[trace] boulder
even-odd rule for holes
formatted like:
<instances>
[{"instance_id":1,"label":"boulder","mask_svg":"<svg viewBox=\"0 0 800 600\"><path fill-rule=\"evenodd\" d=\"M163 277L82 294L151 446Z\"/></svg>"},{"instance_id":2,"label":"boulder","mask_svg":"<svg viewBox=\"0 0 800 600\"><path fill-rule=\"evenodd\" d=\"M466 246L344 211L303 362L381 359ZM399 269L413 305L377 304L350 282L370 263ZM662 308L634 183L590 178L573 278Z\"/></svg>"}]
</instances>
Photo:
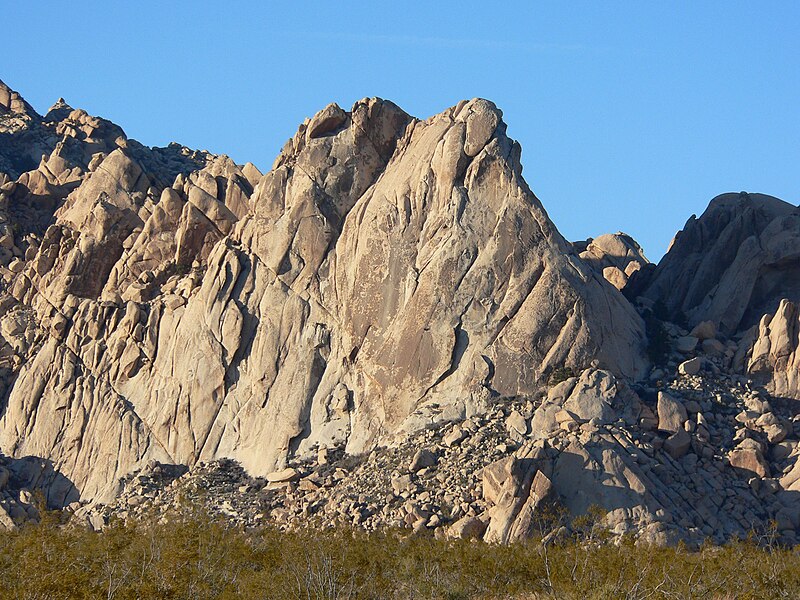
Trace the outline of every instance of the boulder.
<instances>
[{"instance_id":1,"label":"boulder","mask_svg":"<svg viewBox=\"0 0 800 600\"><path fill-rule=\"evenodd\" d=\"M691 442L691 436L683 429L682 428L665 439L663 446L664 450L674 459L680 459L688 452Z\"/></svg>"},{"instance_id":2,"label":"boulder","mask_svg":"<svg viewBox=\"0 0 800 600\"><path fill-rule=\"evenodd\" d=\"M448 527L447 533L449 538L458 539L482 539L488 524L477 517L468 515L463 517Z\"/></svg>"},{"instance_id":3,"label":"boulder","mask_svg":"<svg viewBox=\"0 0 800 600\"><path fill-rule=\"evenodd\" d=\"M675 342L675 347L677 351L683 354L688 354L694 351L697 346L699 339L694 336L691 335L679 337Z\"/></svg>"},{"instance_id":4,"label":"boulder","mask_svg":"<svg viewBox=\"0 0 800 600\"><path fill-rule=\"evenodd\" d=\"M695 357L681 363L678 367L678 373L681 375L695 375L699 373L702 367L704 362L701 357Z\"/></svg>"},{"instance_id":5,"label":"boulder","mask_svg":"<svg viewBox=\"0 0 800 600\"><path fill-rule=\"evenodd\" d=\"M630 236L621 232L613 234L605 234L582 243L576 243L580 250L580 257L617 289L623 290L627 284L629 277L649 263L640 245Z\"/></svg>"},{"instance_id":6,"label":"boulder","mask_svg":"<svg viewBox=\"0 0 800 600\"><path fill-rule=\"evenodd\" d=\"M282 483L296 481L300 476L299 472L295 469L290 467L277 471L266 474L266 480L271 483Z\"/></svg>"},{"instance_id":7,"label":"boulder","mask_svg":"<svg viewBox=\"0 0 800 600\"><path fill-rule=\"evenodd\" d=\"M438 458L437 454L430 450L425 448L422 448L417 451L413 457L409 465L409 471L416 472L424 468L435 466L438 462Z\"/></svg>"},{"instance_id":8,"label":"boulder","mask_svg":"<svg viewBox=\"0 0 800 600\"><path fill-rule=\"evenodd\" d=\"M455 446L459 444L468 437L468 433L458 426L454 426L452 430L445 435L442 440L445 446L450 447Z\"/></svg>"},{"instance_id":9,"label":"boulder","mask_svg":"<svg viewBox=\"0 0 800 600\"><path fill-rule=\"evenodd\" d=\"M659 392L657 408L658 414L658 430L674 434L683 430L683 425L688 418L687 412L681 401L670 395L664 392Z\"/></svg>"},{"instance_id":10,"label":"boulder","mask_svg":"<svg viewBox=\"0 0 800 600\"><path fill-rule=\"evenodd\" d=\"M396 495L400 495L401 493L410 489L412 485L412 480L411 475L407 474L392 478L391 485L393 490Z\"/></svg>"},{"instance_id":11,"label":"boulder","mask_svg":"<svg viewBox=\"0 0 800 600\"><path fill-rule=\"evenodd\" d=\"M551 499L553 492L552 482L548 476L551 466L546 457L544 446L540 442L522 446L513 456L488 466L484 470L484 498L492 505L488 512L489 520L483 540L492 543L508 543L530 538L536 531L536 517L546 502Z\"/></svg>"},{"instance_id":12,"label":"boulder","mask_svg":"<svg viewBox=\"0 0 800 600\"><path fill-rule=\"evenodd\" d=\"M728 460L731 467L744 473L744 476L755 476L763 479L770 476L770 468L759 449L751 448L747 448L737 447L728 454Z\"/></svg>"},{"instance_id":13,"label":"boulder","mask_svg":"<svg viewBox=\"0 0 800 600\"><path fill-rule=\"evenodd\" d=\"M348 114L335 103L331 103L312 118L306 129L306 134L308 139L314 139L333 132L344 124L348 118Z\"/></svg>"},{"instance_id":14,"label":"boulder","mask_svg":"<svg viewBox=\"0 0 800 600\"><path fill-rule=\"evenodd\" d=\"M528 432L528 421L517 411L514 409L506 420L506 427L510 433L525 436Z\"/></svg>"},{"instance_id":15,"label":"boulder","mask_svg":"<svg viewBox=\"0 0 800 600\"><path fill-rule=\"evenodd\" d=\"M703 321L699 323L691 330L690 335L697 338L702 341L710 340L716 337L717 333L716 324L712 321Z\"/></svg>"}]
</instances>

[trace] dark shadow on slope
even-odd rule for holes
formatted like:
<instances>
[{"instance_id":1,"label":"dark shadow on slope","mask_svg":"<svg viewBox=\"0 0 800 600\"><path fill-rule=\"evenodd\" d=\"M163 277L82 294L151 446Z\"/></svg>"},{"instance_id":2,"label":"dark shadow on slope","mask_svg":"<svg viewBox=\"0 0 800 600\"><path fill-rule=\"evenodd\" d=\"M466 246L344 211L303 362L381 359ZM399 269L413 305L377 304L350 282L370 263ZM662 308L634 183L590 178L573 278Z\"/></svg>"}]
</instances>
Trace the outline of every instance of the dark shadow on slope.
<instances>
[{"instance_id":1,"label":"dark shadow on slope","mask_svg":"<svg viewBox=\"0 0 800 600\"><path fill-rule=\"evenodd\" d=\"M60 509L80 499L80 493L72 481L55 469L52 461L34 456L28 456L21 458L6 457L7 467L11 474L9 485L11 489L20 489L25 488L31 491L41 490L43 494L49 509Z\"/></svg>"}]
</instances>

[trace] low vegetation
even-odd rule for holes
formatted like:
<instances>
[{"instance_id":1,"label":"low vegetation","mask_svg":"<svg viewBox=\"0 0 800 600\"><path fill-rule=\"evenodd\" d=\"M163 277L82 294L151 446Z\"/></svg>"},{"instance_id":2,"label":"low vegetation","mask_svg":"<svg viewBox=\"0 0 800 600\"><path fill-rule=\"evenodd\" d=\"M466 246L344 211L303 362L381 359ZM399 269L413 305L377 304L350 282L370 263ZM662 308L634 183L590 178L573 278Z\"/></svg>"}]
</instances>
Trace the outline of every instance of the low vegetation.
<instances>
[{"instance_id":1,"label":"low vegetation","mask_svg":"<svg viewBox=\"0 0 800 600\"><path fill-rule=\"evenodd\" d=\"M554 386L567 380L578 375L576 373L571 367L565 366L557 368L551 373L549 380L550 385Z\"/></svg>"},{"instance_id":2,"label":"low vegetation","mask_svg":"<svg viewBox=\"0 0 800 600\"><path fill-rule=\"evenodd\" d=\"M425 536L410 536L405 532L367 534L344 531L308 531L285 533L269 529L246 533L198 514L167 523L128 525L116 522L101 534L77 528L65 528L46 518L39 525L0 535L0 598L194 598L336 599L357 598L443 598L596 599L695 598L721 599L746 598L796 598L800 587L800 553L749 540L691 551L684 548L643 548L627 542L617 546L593 542L585 537L546 546L535 544L501 547L466 541L441 541Z\"/></svg>"}]
</instances>

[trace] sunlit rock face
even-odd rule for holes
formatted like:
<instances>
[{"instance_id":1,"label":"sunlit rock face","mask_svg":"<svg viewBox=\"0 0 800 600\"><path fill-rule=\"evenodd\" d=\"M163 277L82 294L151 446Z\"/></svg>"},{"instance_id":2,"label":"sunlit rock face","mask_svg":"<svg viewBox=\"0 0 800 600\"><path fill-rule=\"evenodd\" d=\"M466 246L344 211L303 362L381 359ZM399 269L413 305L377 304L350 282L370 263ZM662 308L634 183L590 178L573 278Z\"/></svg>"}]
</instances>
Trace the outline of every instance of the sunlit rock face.
<instances>
[{"instance_id":1,"label":"sunlit rock face","mask_svg":"<svg viewBox=\"0 0 800 600\"><path fill-rule=\"evenodd\" d=\"M488 100L465 101L423 122L411 117L389 101L365 98L347 111L331 104L299 127L268 172L176 146L154 150L127 139L118 127L60 103L44 118L7 107L0 119L16 119L20 127L0 144L25 144L25 135L50 149L48 158L21 173L6 169L2 189L4 248L0 358L8 391L0 419L0 448L9 455L44 457L88 499L106 499L116 494L119 479L149 460L187 464L222 457L235 458L254 475L269 472L318 447L340 445L356 453L433 423L484 411L490 398L533 393L555 368L598 366L623 377L637 377L645 368L643 323L618 290L582 261L557 230L521 176L520 146L507 136L501 112Z\"/></svg>"}]
</instances>

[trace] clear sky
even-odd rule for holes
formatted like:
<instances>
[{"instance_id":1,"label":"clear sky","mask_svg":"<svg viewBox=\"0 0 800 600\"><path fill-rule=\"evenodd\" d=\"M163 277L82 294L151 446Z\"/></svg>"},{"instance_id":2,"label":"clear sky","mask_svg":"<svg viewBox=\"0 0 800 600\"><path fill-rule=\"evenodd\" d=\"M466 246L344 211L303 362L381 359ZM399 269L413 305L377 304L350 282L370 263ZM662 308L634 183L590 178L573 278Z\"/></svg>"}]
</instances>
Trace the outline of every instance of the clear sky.
<instances>
[{"instance_id":1,"label":"clear sky","mask_svg":"<svg viewBox=\"0 0 800 600\"><path fill-rule=\"evenodd\" d=\"M300 122L333 100L346 108L365 95L390 99L414 116L425 118L469 97L489 97L503 110L510 136L522 142L524 175L562 233L572 241L622 229L639 240L651 260L657 260L691 213L700 214L717 193L745 190L771 194L797 205L800 197L800 2L631 1L553 2L369 2L149 1L45 2L13 2L12 23L3 28L3 58L0 77L42 113L61 95L71 104L119 123L129 135L150 146L176 142L252 162L265 171Z\"/></svg>"}]
</instances>

